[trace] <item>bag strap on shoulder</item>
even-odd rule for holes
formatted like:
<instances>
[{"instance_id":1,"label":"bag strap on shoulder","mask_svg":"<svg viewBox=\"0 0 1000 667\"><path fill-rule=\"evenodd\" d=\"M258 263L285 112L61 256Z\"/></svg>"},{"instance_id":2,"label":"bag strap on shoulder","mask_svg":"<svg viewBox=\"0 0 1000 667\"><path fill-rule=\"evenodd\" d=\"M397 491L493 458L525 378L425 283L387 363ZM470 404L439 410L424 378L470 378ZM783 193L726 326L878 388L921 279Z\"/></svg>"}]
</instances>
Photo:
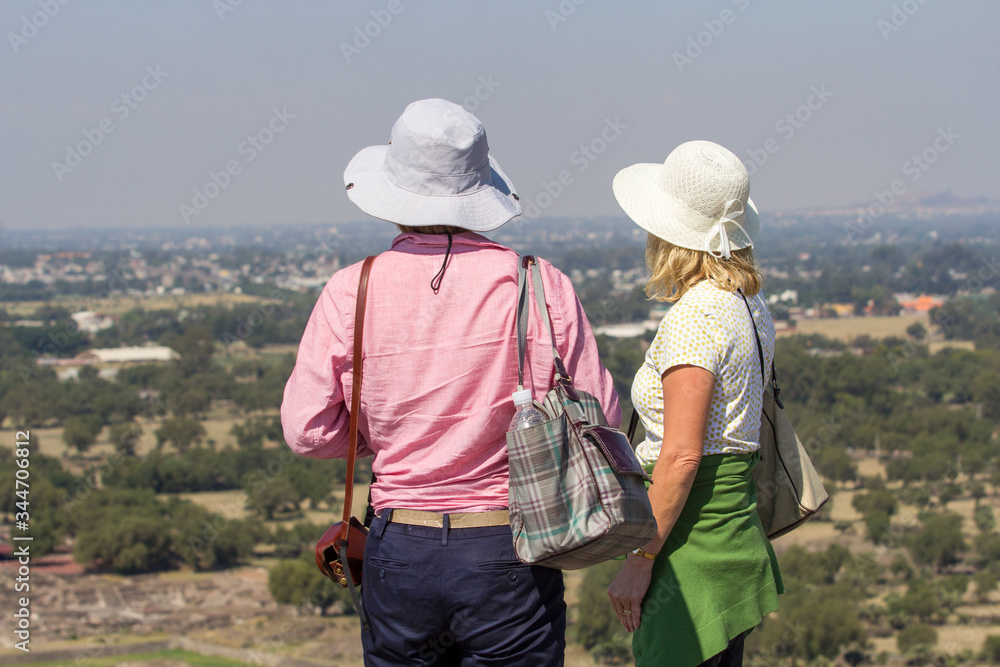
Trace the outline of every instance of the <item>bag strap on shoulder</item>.
<instances>
[{"instance_id":1,"label":"bag strap on shoulder","mask_svg":"<svg viewBox=\"0 0 1000 667\"><path fill-rule=\"evenodd\" d=\"M759 358L762 377L762 383L766 385L766 379L764 368L764 358L761 341L753 314L748 301L740 288L737 292L745 303L751 322ZM779 408L783 409L783 405L780 399L780 388L778 384L773 358L772 360L771 369L771 381L773 394L775 401Z\"/></svg>"},{"instance_id":2,"label":"bag strap on shoulder","mask_svg":"<svg viewBox=\"0 0 1000 667\"><path fill-rule=\"evenodd\" d=\"M758 353L762 378L762 384L766 384L766 377L764 367L764 359L761 342L754 317L748 301L740 288L737 292L744 302L751 320L751 326L753 330L756 346Z\"/></svg>"},{"instance_id":3,"label":"bag strap on shoulder","mask_svg":"<svg viewBox=\"0 0 1000 667\"><path fill-rule=\"evenodd\" d=\"M364 630L374 636L361 599L354 584L348 563L347 551L348 547L353 500L353 490L358 441L358 430L360 415L360 399L363 380L363 335L369 275L376 256L369 256L364 261L360 274L355 313L353 353L353 376L349 429L349 445L346 474L343 519L341 524L339 557L345 573L351 599L357 611ZM371 514L371 488L369 485L369 504L368 513ZM366 515L366 527L370 522Z\"/></svg>"},{"instance_id":4,"label":"bag strap on shoulder","mask_svg":"<svg viewBox=\"0 0 1000 667\"><path fill-rule=\"evenodd\" d=\"M573 387L572 380L558 351L547 308L543 282L537 260L531 255L524 255L519 258L518 271L517 342L518 346L518 386L523 388L523 373L528 321L530 310L530 302L527 294L528 290L527 272L530 266L534 295L545 329L549 335L556 373L555 381L559 384L572 401L579 402L579 396Z\"/></svg>"},{"instance_id":5,"label":"bag strap on shoulder","mask_svg":"<svg viewBox=\"0 0 1000 667\"><path fill-rule=\"evenodd\" d=\"M345 487L345 497L341 535L341 539L344 544L348 542L349 524L352 511L354 472L358 443L358 429L361 391L363 376L363 358L362 351L364 323L366 306L368 281L372 265L377 256L369 256L364 261L360 275L355 314L353 357L353 377L349 429L349 443Z\"/></svg>"}]
</instances>

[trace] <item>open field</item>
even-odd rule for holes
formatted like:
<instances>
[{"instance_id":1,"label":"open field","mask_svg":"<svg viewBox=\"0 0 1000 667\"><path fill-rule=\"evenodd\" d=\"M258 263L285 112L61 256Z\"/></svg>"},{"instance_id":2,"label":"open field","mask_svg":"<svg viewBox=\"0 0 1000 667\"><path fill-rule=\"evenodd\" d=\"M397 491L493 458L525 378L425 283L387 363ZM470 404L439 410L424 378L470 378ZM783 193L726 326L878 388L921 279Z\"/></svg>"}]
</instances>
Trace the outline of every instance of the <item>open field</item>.
<instances>
[{"instance_id":1,"label":"open field","mask_svg":"<svg viewBox=\"0 0 1000 667\"><path fill-rule=\"evenodd\" d=\"M51 665L79 664L112 667L224 667L248 664L286 665L290 667L317 667L334 664L346 667L362 667L359 620L355 615L323 616L276 605L267 593L267 567L251 565L223 572L167 573L127 577L99 574L64 576L34 574L39 590L51 592L34 604L31 658L46 658L32 664ZM580 646L569 646L566 653L566 664L573 667L591 667L590 658ZM25 656L6 641L0 648L0 664L24 663ZM8 630L11 621L0 619L0 629ZM566 579L580 579L579 572Z\"/></svg>"},{"instance_id":2,"label":"open field","mask_svg":"<svg viewBox=\"0 0 1000 667\"><path fill-rule=\"evenodd\" d=\"M178 648L169 648L156 651L147 651L139 653L122 653L115 655L99 655L95 657L79 657L69 662L63 659L53 661L29 662L34 667L64 667L68 664L82 664L88 667L244 667L249 664L279 664L260 662L262 651L251 649L247 650L251 660L226 658L218 655L208 655ZM580 646L568 646L565 655L565 666L570 667L593 667L595 663ZM299 666L312 665L318 666L330 664L328 651L324 656L323 648L313 648L312 659L288 655L285 659L295 662L280 663ZM328 637L324 643L331 647L341 645L346 642L356 642L360 628L342 628L336 635ZM363 659L337 654L335 664L339 667L364 667ZM12 664L22 664L12 662L22 656L10 654L8 658ZM207 642L192 642L195 646L202 645L209 651ZM72 651L71 647L62 650ZM273 655L274 660L281 659ZM52 650L47 648L38 650Z\"/></svg>"},{"instance_id":3,"label":"open field","mask_svg":"<svg viewBox=\"0 0 1000 667\"><path fill-rule=\"evenodd\" d=\"M245 519L250 513L245 509L247 494L241 489L232 490L176 494L183 498L189 500L211 511L222 515L229 519ZM318 508L311 507L308 500L304 501L300 512L293 515L278 515L268 525L282 525L289 527L299 522L308 522L316 524L328 524L339 520L343 507L343 487L334 488L330 507L322 505ZM355 516L363 517L367 508L368 480L356 482L353 501L353 512ZM167 497L166 493L160 497Z\"/></svg>"},{"instance_id":4,"label":"open field","mask_svg":"<svg viewBox=\"0 0 1000 667\"><path fill-rule=\"evenodd\" d=\"M230 345L219 345L215 353L217 358L226 362L245 359L260 359L267 356L276 356L288 354L295 355L298 349L298 344L272 344L264 345L258 348L251 347L239 340Z\"/></svg>"},{"instance_id":5,"label":"open field","mask_svg":"<svg viewBox=\"0 0 1000 667\"><path fill-rule=\"evenodd\" d=\"M114 644L181 638L204 646L206 650L188 647L86 658L87 664L123 667L226 667L247 662L229 656L208 655L210 646L230 651L261 651L306 665L334 664L361 667L358 619L354 615L330 617L290 613L289 608L279 608L270 601L262 608L231 613L228 607L192 609L193 596L199 591L210 599L230 599L235 590L253 590L252 599L271 600L266 588L268 568L276 562L269 547L260 547L246 566L222 573L170 572L149 576L158 591L146 600L125 594L130 606L151 618L149 629L127 633L117 630L111 639L80 634L78 638L62 638L37 650L67 649ZM851 484L832 490L831 521L814 521L773 542L779 556L794 544L814 552L836 543L856 554L874 551L860 517L851 504L857 492ZM993 606L975 605L971 591L946 625L936 627L939 651L979 650L986 635L1000 633L1000 621ZM40 436L42 452L60 458L76 472L101 460L113 450L105 431L84 460L68 454L59 429L32 429ZM230 519L246 517L246 493L240 489L227 491L181 494L185 498ZM281 516L266 524L290 526L302 520L325 526L338 519L344 490L336 487L331 507L324 504L317 510L305 502L297 516ZM136 577L85 574L59 577L60 586L85 591L104 586L125 591ZM238 419L227 407L217 407L203 423L218 447L235 442L229 431ZM965 539L970 542L977 532L972 519L974 503L968 495L948 503L947 510L962 516ZM567 604L574 605L585 572L565 572ZM566 664L576 667L592 666L592 661L579 645L567 647ZM885 475L883 463L870 456L857 461L861 476ZM355 490L354 515L363 517L367 495L367 479L361 479ZM902 504L894 522L910 526L917 522L918 508ZM895 636L871 639L876 652L898 653ZM146 422L140 452L147 452L154 447L156 422ZM184 624L183 619L195 613L211 620L205 627ZM14 430L0 430L0 443L10 447L14 441ZM1000 499L994 492L981 501L1000 513ZM56 610L41 599L35 610L44 617ZM166 617L156 616L173 599L179 600ZM853 526L843 531L834 530L836 522L849 521ZM104 619L106 611L81 613ZM886 566L892 551L878 555ZM334 657L330 652L333 646L346 652ZM64 661L51 661L42 665L68 664ZM892 482L889 488L899 488L902 483ZM0 662L4 662L4 649L0 647ZM160 622L172 630L165 634ZM894 658L890 664L903 664Z\"/></svg>"},{"instance_id":6,"label":"open field","mask_svg":"<svg viewBox=\"0 0 1000 667\"><path fill-rule=\"evenodd\" d=\"M851 504L856 493L864 493L864 489L856 490L849 485L838 489L828 484L832 506L830 515L831 521L810 521L796 530L773 541L776 552L779 553L795 543L811 550L822 550L834 542L849 548L853 552L862 552L874 548L866 539L866 530L861 516ZM970 496L966 495L948 503L946 511L962 516L963 536L969 544L978 533L973 518L975 503ZM920 508L900 502L899 509L892 522L904 525L917 525ZM866 457L857 462L860 476L880 475L886 477L884 464L873 457ZM982 504L992 507L995 514L1000 515L1000 497L995 493L981 500ZM851 521L854 525L845 533L838 533L833 526L839 521ZM897 490L905 486L902 481L887 482L887 488ZM964 480L960 477L959 484Z\"/></svg>"},{"instance_id":7,"label":"open field","mask_svg":"<svg viewBox=\"0 0 1000 667\"><path fill-rule=\"evenodd\" d=\"M166 649L158 651L132 654L108 655L83 659L88 667L243 667L248 663L241 660L233 660L217 656L208 656L180 649ZM64 667L67 663L62 660L54 661L37 662L29 663L36 667Z\"/></svg>"},{"instance_id":8,"label":"open field","mask_svg":"<svg viewBox=\"0 0 1000 667\"><path fill-rule=\"evenodd\" d=\"M109 437L109 429L105 427L82 459L78 459L76 450L69 449L62 438L62 426L53 428L32 428L31 433L39 438L39 451L46 455L61 458L64 464L73 467L102 460L114 452L114 446ZM216 406L199 423L207 430L203 446L212 446L219 450L228 445L237 446L235 438L231 433L232 426L249 419L252 415L241 414L237 418L230 407ZM156 443L155 432L162 420L156 419L137 418L137 423L143 428L143 433L137 445L137 454L144 455L155 449ZM0 446L14 447L16 428L0 428ZM254 413L253 417L272 417L278 414L277 410ZM164 451L174 451L170 445L164 445ZM209 440L215 443L210 445ZM71 458L66 460L68 454Z\"/></svg>"},{"instance_id":9,"label":"open field","mask_svg":"<svg viewBox=\"0 0 1000 667\"><path fill-rule=\"evenodd\" d=\"M948 340L944 340L940 341L933 341L928 343L928 352L933 355L944 349L949 348L971 351L975 351L975 345L974 341Z\"/></svg>"},{"instance_id":10,"label":"open field","mask_svg":"<svg viewBox=\"0 0 1000 667\"><path fill-rule=\"evenodd\" d=\"M297 354L298 348L298 344L272 344L263 346L257 350L260 353L265 355L270 354L280 355L285 354Z\"/></svg>"},{"instance_id":11,"label":"open field","mask_svg":"<svg viewBox=\"0 0 1000 667\"><path fill-rule=\"evenodd\" d=\"M919 322L929 329L929 316L923 314L893 317L874 316L870 317L848 317L799 320L795 329L778 333L779 337L800 334L804 335L819 334L830 338L847 342L861 335L867 335L877 339L895 336L906 339L906 329L914 323Z\"/></svg>"},{"instance_id":12,"label":"open field","mask_svg":"<svg viewBox=\"0 0 1000 667\"><path fill-rule=\"evenodd\" d=\"M222 305L229 307L241 303L251 303L263 301L266 297L241 294L218 292L178 295L161 295L145 297L135 297L118 295L107 298L80 296L72 296L56 297L47 301L34 301L0 302L0 309L20 317L29 317L39 308L46 305L66 308L72 312L83 310L97 310L106 314L119 314L139 308L149 311L154 310L176 310L189 307Z\"/></svg>"},{"instance_id":13,"label":"open field","mask_svg":"<svg viewBox=\"0 0 1000 667\"><path fill-rule=\"evenodd\" d=\"M75 647L100 647L168 639L182 644L179 648L81 658L88 664L115 667L227 667L247 662L233 657L240 654L268 655L268 665L282 659L301 667L335 664L347 667L361 667L359 621L354 615L327 617L292 612L291 608L275 606L266 590L267 568L277 561L259 552L247 566L218 573L181 571L131 577L108 575L61 576L46 585L45 590L59 590L61 596L70 595L78 611L56 611L61 607L43 602L35 609L44 623L50 615L76 614L83 619L112 618L117 599L146 625L125 631L115 625L103 635L47 640L35 650L71 650ZM811 523L774 542L779 555L791 545L800 544L811 550L823 549L836 541L858 554L873 549L865 540L863 523L851 505L853 487L834 492L832 521ZM947 624L935 627L939 637L937 650L955 653L963 650L978 651L986 634L1000 634L994 605L976 604L969 594ZM242 500L242 492L183 494L216 512ZM971 536L971 498L962 498L949 504L948 509L964 517L965 532ZM569 645L565 664L574 667L590 667L594 664L580 646ZM584 571L565 572L567 604L574 605ZM876 652L898 653L895 636L870 638ZM870 458L860 461L863 473L876 473L882 464ZM849 520L856 524L844 534L833 530L834 521ZM331 520L331 512L307 513L309 519L321 523ZM982 501L1000 510L1000 499L993 494ZM903 506L898 517L904 521L915 508ZM93 610L79 606L88 598L95 601ZM365 489L358 488L359 506L364 503ZM0 662L13 653L0 648ZM65 661L50 661L42 665L69 664ZM897 657L888 664L903 665ZM93 590L106 591L95 598ZM192 618L208 622L191 623Z\"/></svg>"}]
</instances>

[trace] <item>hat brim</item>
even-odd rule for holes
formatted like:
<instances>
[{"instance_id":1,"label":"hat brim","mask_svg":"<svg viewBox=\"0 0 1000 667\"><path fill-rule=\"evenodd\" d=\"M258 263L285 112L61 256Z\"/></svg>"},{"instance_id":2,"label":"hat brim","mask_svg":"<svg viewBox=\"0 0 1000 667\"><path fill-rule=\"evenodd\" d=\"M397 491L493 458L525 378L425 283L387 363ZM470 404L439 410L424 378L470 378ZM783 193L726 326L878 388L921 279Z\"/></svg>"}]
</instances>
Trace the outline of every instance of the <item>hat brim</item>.
<instances>
[{"instance_id":1,"label":"hat brim","mask_svg":"<svg viewBox=\"0 0 1000 667\"><path fill-rule=\"evenodd\" d=\"M376 218L400 225L415 226L450 225L477 232L491 231L498 228L522 212L511 182L501 169L493 156L489 156L492 183L472 192L453 195L431 195L412 192L397 185L386 177L383 168L388 146L371 146L360 151L349 163L344 173L344 187L352 184L347 191L348 196L362 211Z\"/></svg>"},{"instance_id":2,"label":"hat brim","mask_svg":"<svg viewBox=\"0 0 1000 667\"><path fill-rule=\"evenodd\" d=\"M677 246L700 251L709 251L705 244L705 232L695 231L683 221L705 217L688 207L679 200L663 192L657 185L658 179L664 167L662 163L639 163L621 170L613 179L613 192L620 206L637 225L654 235ZM759 213L749 197L742 225L746 233L737 228L727 229L731 247L735 250L750 247L758 235L760 227ZM714 252L719 247L711 247Z\"/></svg>"}]
</instances>

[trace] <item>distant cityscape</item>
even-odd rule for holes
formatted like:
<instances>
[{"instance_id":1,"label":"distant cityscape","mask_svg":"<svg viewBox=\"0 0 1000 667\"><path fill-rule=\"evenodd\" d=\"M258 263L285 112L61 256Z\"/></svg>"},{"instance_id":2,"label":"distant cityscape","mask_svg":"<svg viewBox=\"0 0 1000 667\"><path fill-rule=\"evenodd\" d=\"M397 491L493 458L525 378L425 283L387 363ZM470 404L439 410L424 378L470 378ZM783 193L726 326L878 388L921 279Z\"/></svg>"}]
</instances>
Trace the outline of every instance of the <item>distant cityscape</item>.
<instances>
[{"instance_id":1,"label":"distant cityscape","mask_svg":"<svg viewBox=\"0 0 1000 667\"><path fill-rule=\"evenodd\" d=\"M109 300L166 297L203 294L317 293L336 270L389 247L397 231L389 224L373 221L337 226L305 225L274 229L181 229L8 232L0 246L0 302L59 302L78 296L71 310L79 329L93 334L116 324L117 312L105 312ZM764 217L757 256L765 273L765 293L780 330L794 328L797 321L819 318L873 315L926 314L959 292L990 293L995 290L995 250L1000 242L1000 205L986 200L965 201L944 193L901 203L868 224L861 208L778 212ZM593 321L601 334L632 337L654 327L664 312L663 305L643 301L645 233L623 218L516 220L489 236L521 252L532 252L550 260L572 278L587 309L600 299L633 299L635 308L605 309ZM0 304L0 317L12 326L39 327L49 324L28 315L7 313ZM943 249L965 256L948 258L942 267L930 266L923 254L936 257ZM849 288L835 286L840 271L853 271ZM868 275L870 299L859 291L858 276ZM992 268L985 279L975 279L979 265Z\"/></svg>"}]
</instances>

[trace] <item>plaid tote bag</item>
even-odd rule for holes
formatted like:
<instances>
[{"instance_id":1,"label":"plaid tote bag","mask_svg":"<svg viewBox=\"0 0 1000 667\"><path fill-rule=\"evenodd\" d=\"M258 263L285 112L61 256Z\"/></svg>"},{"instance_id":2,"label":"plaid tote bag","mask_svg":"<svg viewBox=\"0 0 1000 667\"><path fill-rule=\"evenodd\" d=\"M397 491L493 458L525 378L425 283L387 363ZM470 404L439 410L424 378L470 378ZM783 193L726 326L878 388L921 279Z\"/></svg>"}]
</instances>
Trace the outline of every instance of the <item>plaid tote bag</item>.
<instances>
[{"instance_id":1,"label":"plaid tote bag","mask_svg":"<svg viewBox=\"0 0 1000 667\"><path fill-rule=\"evenodd\" d=\"M516 554L523 562L561 569L579 569L620 556L648 542L656 534L656 524L644 483L649 478L638 461L624 432L609 427L597 398L575 389L559 354L551 330L540 271L533 256L523 256L519 265L517 323L519 390L523 385L523 371L530 300L526 273L530 265L536 301L552 345L556 372L554 385L538 408L549 418L544 424L507 433L509 464L509 512Z\"/></svg>"}]
</instances>

